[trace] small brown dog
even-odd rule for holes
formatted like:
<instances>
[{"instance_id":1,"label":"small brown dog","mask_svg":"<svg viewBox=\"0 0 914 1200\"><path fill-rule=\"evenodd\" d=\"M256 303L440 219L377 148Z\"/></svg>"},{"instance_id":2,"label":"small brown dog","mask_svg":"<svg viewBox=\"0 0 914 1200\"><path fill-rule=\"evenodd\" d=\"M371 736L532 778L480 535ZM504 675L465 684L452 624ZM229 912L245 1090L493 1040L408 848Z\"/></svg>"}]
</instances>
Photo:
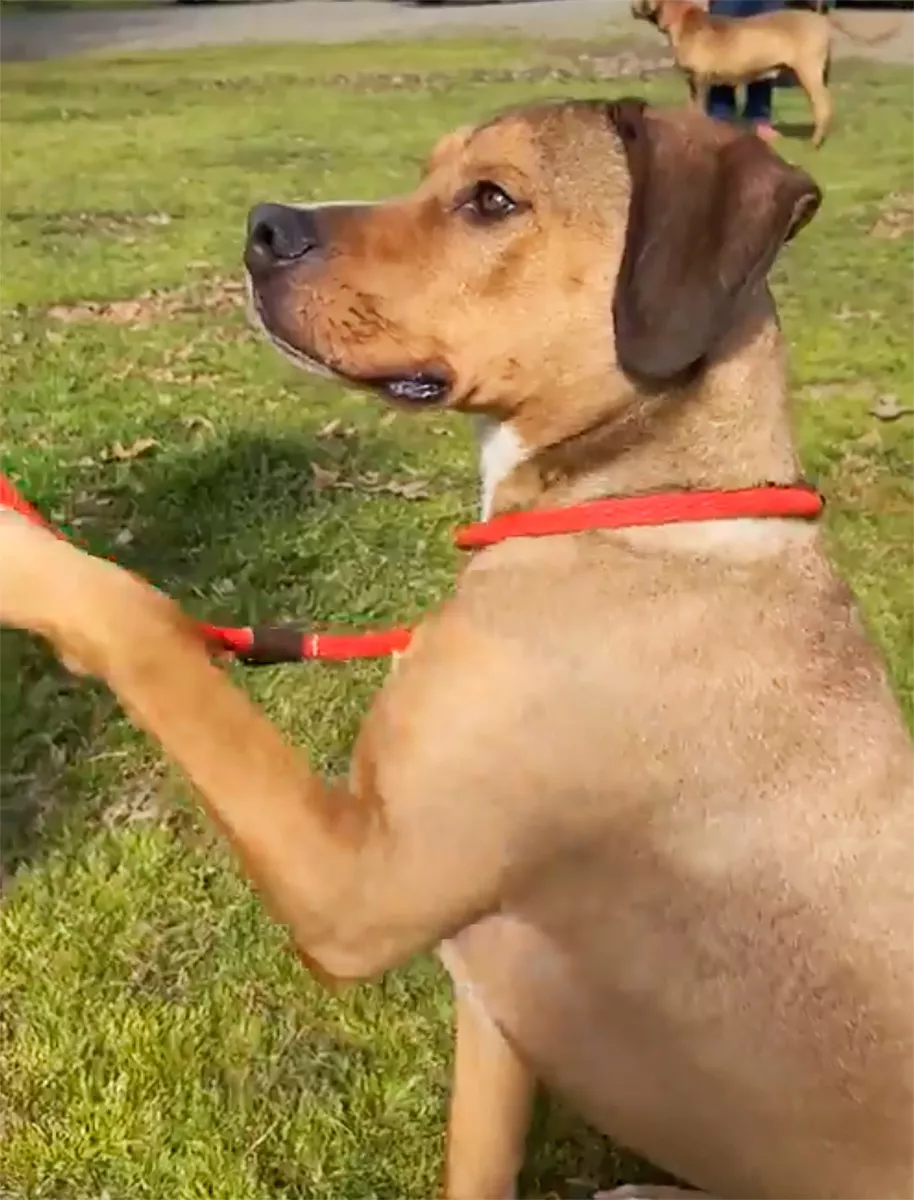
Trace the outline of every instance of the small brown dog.
<instances>
[{"instance_id":1,"label":"small brown dog","mask_svg":"<svg viewBox=\"0 0 914 1200\"><path fill-rule=\"evenodd\" d=\"M907 1200L912 1196L913 826L911 745L879 659L810 522L742 519L523 538L480 550L461 573L453 596L424 621L360 730L348 785L324 782L209 657L196 629L169 600L129 575L9 513L0 514L0 620L44 634L64 657L105 678L133 716L183 766L308 966L341 980L372 976L437 945L455 981L457 1030L448 1143L447 1195L454 1200L503 1200L513 1193L537 1078L568 1098L594 1125L670 1171L723 1197ZM269 337L296 362L417 405L439 405L482 417L484 511L565 506L614 495L795 483L799 469L789 424L783 340L766 276L780 250L814 215L821 196L811 179L749 135L690 112L665 113L628 101L539 104L444 138L415 192L378 205L262 206L252 213L246 255L254 303Z\"/></svg>"},{"instance_id":2,"label":"small brown dog","mask_svg":"<svg viewBox=\"0 0 914 1200\"><path fill-rule=\"evenodd\" d=\"M866 40L844 26L833 15L810 11L786 10L743 17L711 16L698 4L685 0L632 0L632 16L652 23L668 37L678 67L686 76L694 105L704 111L707 89L714 84L742 85L758 79L777 77L783 69L791 69L810 102L814 121L813 144L818 147L824 142L833 114L833 105L828 86L832 24L853 39L873 44L894 35L895 29Z\"/></svg>"}]
</instances>

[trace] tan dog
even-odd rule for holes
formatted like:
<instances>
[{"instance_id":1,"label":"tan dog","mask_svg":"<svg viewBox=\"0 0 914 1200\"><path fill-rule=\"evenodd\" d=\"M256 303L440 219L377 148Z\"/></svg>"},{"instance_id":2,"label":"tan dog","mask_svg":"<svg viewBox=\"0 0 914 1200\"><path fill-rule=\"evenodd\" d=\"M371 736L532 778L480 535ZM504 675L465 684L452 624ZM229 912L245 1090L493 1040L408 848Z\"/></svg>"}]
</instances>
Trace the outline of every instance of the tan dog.
<instances>
[{"instance_id":1,"label":"tan dog","mask_svg":"<svg viewBox=\"0 0 914 1200\"><path fill-rule=\"evenodd\" d=\"M674 1173L721 1196L906 1198L912 1195L912 750L880 661L809 523L741 520L516 540L480 552L461 573L453 597L425 621L376 700L356 742L349 785L325 783L209 658L195 630L171 602L126 574L9 515L0 518L1 618L47 636L61 654L105 678L131 714L187 772L306 963L323 976L360 980L438 945L457 986L457 1033L447 1159L448 1197L493 1200L513 1194L535 1079L563 1094L594 1125ZM813 182L750 136L689 112L666 114L629 101L555 103L512 112L443 140L416 192L380 205L265 206L253 211L246 257L255 305L271 338L296 361L416 404L437 404L484 417L483 484L487 512L668 488L737 487L796 480L799 468L788 421L783 342L765 277L779 250L813 215L821 198Z\"/></svg>"},{"instance_id":2,"label":"tan dog","mask_svg":"<svg viewBox=\"0 0 914 1200\"><path fill-rule=\"evenodd\" d=\"M810 103L814 117L813 145L822 145L833 115L833 104L827 84L831 50L832 24L852 39L874 44L894 35L897 26L872 38L863 38L842 24L834 15L810 11L786 10L737 18L709 15L700 5L684 0L633 0L632 16L651 22L668 37L677 65L687 77L694 105L704 111L708 88L715 84L743 85L757 79L777 77L784 68L792 70Z\"/></svg>"}]
</instances>

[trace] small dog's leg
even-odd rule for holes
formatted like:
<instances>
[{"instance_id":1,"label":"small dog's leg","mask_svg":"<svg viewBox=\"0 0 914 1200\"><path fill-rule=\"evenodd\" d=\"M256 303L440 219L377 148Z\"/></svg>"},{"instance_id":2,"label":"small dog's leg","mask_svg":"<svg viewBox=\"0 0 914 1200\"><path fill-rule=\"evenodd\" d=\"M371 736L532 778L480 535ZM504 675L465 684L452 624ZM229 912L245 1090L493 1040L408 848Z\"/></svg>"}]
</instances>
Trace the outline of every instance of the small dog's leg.
<instances>
[{"instance_id":1,"label":"small dog's leg","mask_svg":"<svg viewBox=\"0 0 914 1200\"><path fill-rule=\"evenodd\" d=\"M456 1004L456 1037L447 1140L445 1200L513 1200L529 1124L535 1085L534 1077L483 1010L480 1001L458 985Z\"/></svg>"}]
</instances>

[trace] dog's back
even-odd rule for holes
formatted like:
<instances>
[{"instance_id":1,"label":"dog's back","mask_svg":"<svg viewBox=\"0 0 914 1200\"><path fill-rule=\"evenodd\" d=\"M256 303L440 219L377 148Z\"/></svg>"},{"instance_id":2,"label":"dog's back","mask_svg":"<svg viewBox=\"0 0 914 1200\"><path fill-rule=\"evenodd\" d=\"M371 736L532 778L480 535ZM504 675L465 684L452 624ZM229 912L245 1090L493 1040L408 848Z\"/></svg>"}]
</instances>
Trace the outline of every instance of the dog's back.
<instances>
[{"instance_id":1,"label":"dog's back","mask_svg":"<svg viewBox=\"0 0 914 1200\"><path fill-rule=\"evenodd\" d=\"M683 15L679 37L674 44L677 61L683 69L692 70L704 78L724 82L740 83L786 67L795 69L811 59L827 61L831 39L831 27L827 17L811 11L789 10L737 18L709 15L690 5L689 11Z\"/></svg>"}]
</instances>

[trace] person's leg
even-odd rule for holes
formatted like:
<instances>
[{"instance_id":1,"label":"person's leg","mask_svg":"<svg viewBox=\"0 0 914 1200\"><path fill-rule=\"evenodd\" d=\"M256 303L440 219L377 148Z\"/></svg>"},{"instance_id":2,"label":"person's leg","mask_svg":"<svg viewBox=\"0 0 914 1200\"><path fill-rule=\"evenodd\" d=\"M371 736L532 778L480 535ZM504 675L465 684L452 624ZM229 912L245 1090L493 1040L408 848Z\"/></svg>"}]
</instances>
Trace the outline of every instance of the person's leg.
<instances>
[{"instance_id":1,"label":"person's leg","mask_svg":"<svg viewBox=\"0 0 914 1200\"><path fill-rule=\"evenodd\" d=\"M714 85L708 89L706 111L708 115L714 118L724 120L734 120L737 114L735 89L728 85Z\"/></svg>"},{"instance_id":2,"label":"person's leg","mask_svg":"<svg viewBox=\"0 0 914 1200\"><path fill-rule=\"evenodd\" d=\"M746 121L770 123L772 115L772 97L773 85L770 79L751 81L747 86L743 117Z\"/></svg>"},{"instance_id":3,"label":"person's leg","mask_svg":"<svg viewBox=\"0 0 914 1200\"><path fill-rule=\"evenodd\" d=\"M737 119L737 101L735 88L729 85L721 84L709 87L707 95L706 111L709 116L718 119L732 121ZM708 15L729 18L739 17L742 13L747 0L708 0ZM748 0L750 5L759 0Z\"/></svg>"},{"instance_id":4,"label":"person's leg","mask_svg":"<svg viewBox=\"0 0 914 1200\"><path fill-rule=\"evenodd\" d=\"M760 136L768 138L775 136L771 124L772 98L772 81L763 80L750 83L747 88L743 117L754 126ZM777 11L783 7L783 0L709 0L708 11L710 15L732 18L746 17ZM735 88L723 86L712 88L708 106L709 115L733 120L736 116Z\"/></svg>"},{"instance_id":5,"label":"person's leg","mask_svg":"<svg viewBox=\"0 0 914 1200\"><path fill-rule=\"evenodd\" d=\"M757 80L748 84L746 90L746 97L743 113L743 119L752 126L757 134L767 140L771 140L776 135L771 123L772 117L772 102L773 84L771 80Z\"/></svg>"}]
</instances>

